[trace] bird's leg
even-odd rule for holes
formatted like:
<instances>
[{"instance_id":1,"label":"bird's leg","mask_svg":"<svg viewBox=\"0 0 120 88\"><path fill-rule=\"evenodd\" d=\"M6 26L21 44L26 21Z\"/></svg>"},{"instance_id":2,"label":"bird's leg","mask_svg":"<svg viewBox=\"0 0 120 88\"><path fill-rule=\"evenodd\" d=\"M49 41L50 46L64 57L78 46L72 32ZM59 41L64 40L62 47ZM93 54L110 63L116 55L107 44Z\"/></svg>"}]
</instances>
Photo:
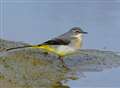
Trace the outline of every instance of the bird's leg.
<instances>
[{"instance_id":1,"label":"bird's leg","mask_svg":"<svg viewBox=\"0 0 120 88\"><path fill-rule=\"evenodd\" d=\"M63 56L59 56L58 58L62 63L64 68L65 68L69 69L65 63L63 59Z\"/></svg>"},{"instance_id":2,"label":"bird's leg","mask_svg":"<svg viewBox=\"0 0 120 88\"><path fill-rule=\"evenodd\" d=\"M46 57L49 53L47 52L43 52L43 53Z\"/></svg>"}]
</instances>

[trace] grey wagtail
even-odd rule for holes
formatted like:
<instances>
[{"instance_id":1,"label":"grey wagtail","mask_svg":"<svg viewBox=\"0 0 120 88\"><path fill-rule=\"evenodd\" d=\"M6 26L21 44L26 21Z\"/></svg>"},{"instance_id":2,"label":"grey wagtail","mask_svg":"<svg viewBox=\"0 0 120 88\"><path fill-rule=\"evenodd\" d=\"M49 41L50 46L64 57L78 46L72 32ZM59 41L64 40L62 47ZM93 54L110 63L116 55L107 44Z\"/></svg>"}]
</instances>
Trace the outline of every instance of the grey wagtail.
<instances>
[{"instance_id":1,"label":"grey wagtail","mask_svg":"<svg viewBox=\"0 0 120 88\"><path fill-rule=\"evenodd\" d=\"M83 34L87 34L87 32L85 32L79 27L74 27L72 28L67 32L59 36L45 42L37 45L30 45L19 47L11 48L7 49L7 51L15 49L24 48L30 47L33 48L39 48L45 50L45 52L52 52L58 55L60 60L63 62L63 57L68 54L70 54L77 50L78 49L80 49L82 45Z\"/></svg>"}]
</instances>

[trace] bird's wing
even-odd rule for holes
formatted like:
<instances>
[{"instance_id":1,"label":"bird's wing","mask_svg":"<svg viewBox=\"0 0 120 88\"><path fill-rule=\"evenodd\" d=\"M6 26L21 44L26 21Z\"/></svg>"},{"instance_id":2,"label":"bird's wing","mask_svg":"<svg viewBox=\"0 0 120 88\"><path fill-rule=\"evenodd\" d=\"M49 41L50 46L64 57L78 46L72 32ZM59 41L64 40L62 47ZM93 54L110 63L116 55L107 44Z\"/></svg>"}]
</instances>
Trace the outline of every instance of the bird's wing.
<instances>
[{"instance_id":1,"label":"bird's wing","mask_svg":"<svg viewBox=\"0 0 120 88\"><path fill-rule=\"evenodd\" d=\"M80 71L101 71L107 68L117 67L120 66L120 55L117 54L117 53L110 51L95 50L89 49L83 49L85 50L80 50L76 51L76 53L66 56L66 62L72 66L70 67L77 66L75 67L79 68ZM70 59L67 59L68 58Z\"/></svg>"},{"instance_id":2,"label":"bird's wing","mask_svg":"<svg viewBox=\"0 0 120 88\"><path fill-rule=\"evenodd\" d=\"M26 48L30 47L34 47L44 45L67 45L71 42L69 41L64 39L60 39L54 38L56 39L49 40L41 44L35 45L28 45L17 47L9 48L5 50L8 51L18 49Z\"/></svg>"},{"instance_id":3,"label":"bird's wing","mask_svg":"<svg viewBox=\"0 0 120 88\"><path fill-rule=\"evenodd\" d=\"M49 40L39 45L44 45L42 44L47 45L67 45L71 42L70 41L65 39L61 39L55 38L56 39Z\"/></svg>"}]
</instances>

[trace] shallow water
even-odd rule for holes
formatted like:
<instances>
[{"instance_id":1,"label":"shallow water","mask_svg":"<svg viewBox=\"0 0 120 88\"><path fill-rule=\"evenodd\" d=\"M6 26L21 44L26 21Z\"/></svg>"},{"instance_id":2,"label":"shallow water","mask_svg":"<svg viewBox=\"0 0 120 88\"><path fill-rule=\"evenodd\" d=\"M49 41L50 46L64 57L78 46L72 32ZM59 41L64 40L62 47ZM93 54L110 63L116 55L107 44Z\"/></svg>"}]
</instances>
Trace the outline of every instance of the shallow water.
<instances>
[{"instance_id":1,"label":"shallow water","mask_svg":"<svg viewBox=\"0 0 120 88\"><path fill-rule=\"evenodd\" d=\"M24 49L14 50L8 52L4 51L4 50L0 52L0 88L6 88L6 86L10 88L19 88L17 87L24 88L75 88L81 86L90 86L90 84L94 83L94 80L89 80L96 76L96 78L99 77L95 75L101 75L102 78L103 73L101 73L101 71L115 67L115 68L119 66L120 64L120 56L115 53L110 51L106 51L89 49L79 50L75 53L71 55L64 57L64 61L67 67L68 68L63 67L63 66L62 62L57 58L59 57L55 55L52 53L47 54L49 55L44 54L42 50L29 48L28 49ZM13 47L15 45L12 43L9 47ZM9 45L9 41L5 44ZM89 82L87 85L84 83ZM93 73L88 73L91 72ZM88 75L88 79L87 77Z\"/></svg>"}]
</instances>

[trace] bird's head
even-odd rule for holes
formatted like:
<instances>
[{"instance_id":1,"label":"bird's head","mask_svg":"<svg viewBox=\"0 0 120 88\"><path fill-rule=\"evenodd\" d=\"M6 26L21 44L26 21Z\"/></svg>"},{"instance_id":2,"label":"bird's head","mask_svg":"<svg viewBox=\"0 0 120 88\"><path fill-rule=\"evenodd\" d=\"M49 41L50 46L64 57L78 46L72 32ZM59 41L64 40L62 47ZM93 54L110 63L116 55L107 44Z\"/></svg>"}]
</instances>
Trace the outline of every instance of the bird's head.
<instances>
[{"instance_id":1,"label":"bird's head","mask_svg":"<svg viewBox=\"0 0 120 88\"><path fill-rule=\"evenodd\" d=\"M58 37L60 39L62 39L66 41L69 41L71 43L69 45L77 49L79 49L82 45L82 40L83 34L87 34L87 32L85 32L79 27L74 27L72 28L67 32L63 34Z\"/></svg>"},{"instance_id":2,"label":"bird's head","mask_svg":"<svg viewBox=\"0 0 120 88\"><path fill-rule=\"evenodd\" d=\"M87 34L87 32L85 32L79 27L74 27L68 32L71 33L71 36L69 37L74 38L80 39L81 38L83 34Z\"/></svg>"}]
</instances>

